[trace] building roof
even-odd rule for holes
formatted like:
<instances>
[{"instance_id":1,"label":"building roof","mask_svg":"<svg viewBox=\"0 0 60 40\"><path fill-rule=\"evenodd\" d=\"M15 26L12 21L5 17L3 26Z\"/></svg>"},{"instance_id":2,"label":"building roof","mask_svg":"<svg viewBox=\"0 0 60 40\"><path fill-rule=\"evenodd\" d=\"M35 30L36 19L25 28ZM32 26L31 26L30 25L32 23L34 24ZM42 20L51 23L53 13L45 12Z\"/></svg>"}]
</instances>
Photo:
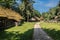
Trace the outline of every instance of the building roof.
<instances>
[{"instance_id":1,"label":"building roof","mask_svg":"<svg viewBox=\"0 0 60 40\"><path fill-rule=\"evenodd\" d=\"M39 21L40 19L41 18L34 16L36 17L33 17L29 20L35 20Z\"/></svg>"},{"instance_id":2,"label":"building roof","mask_svg":"<svg viewBox=\"0 0 60 40\"><path fill-rule=\"evenodd\" d=\"M0 17L7 17L9 19L13 19L17 21L21 21L19 20L23 19L21 15L20 14L16 12L11 9L0 7Z\"/></svg>"}]
</instances>

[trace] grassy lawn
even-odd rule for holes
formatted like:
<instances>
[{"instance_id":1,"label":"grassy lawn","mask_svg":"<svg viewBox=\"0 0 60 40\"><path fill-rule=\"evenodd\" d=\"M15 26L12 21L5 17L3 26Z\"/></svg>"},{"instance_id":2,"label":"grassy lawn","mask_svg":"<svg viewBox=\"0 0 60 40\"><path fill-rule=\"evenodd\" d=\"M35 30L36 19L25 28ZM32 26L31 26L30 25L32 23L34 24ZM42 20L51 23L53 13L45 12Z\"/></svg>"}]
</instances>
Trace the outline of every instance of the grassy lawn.
<instances>
[{"instance_id":1,"label":"grassy lawn","mask_svg":"<svg viewBox=\"0 0 60 40\"><path fill-rule=\"evenodd\" d=\"M45 32L55 40L60 40L60 23L51 23L45 22L41 22L40 25Z\"/></svg>"},{"instance_id":2,"label":"grassy lawn","mask_svg":"<svg viewBox=\"0 0 60 40\"><path fill-rule=\"evenodd\" d=\"M12 27L3 31L4 32L0 32L0 40L32 40L33 30L34 24L36 23L32 22L33 23L29 22L25 22L22 26Z\"/></svg>"}]
</instances>

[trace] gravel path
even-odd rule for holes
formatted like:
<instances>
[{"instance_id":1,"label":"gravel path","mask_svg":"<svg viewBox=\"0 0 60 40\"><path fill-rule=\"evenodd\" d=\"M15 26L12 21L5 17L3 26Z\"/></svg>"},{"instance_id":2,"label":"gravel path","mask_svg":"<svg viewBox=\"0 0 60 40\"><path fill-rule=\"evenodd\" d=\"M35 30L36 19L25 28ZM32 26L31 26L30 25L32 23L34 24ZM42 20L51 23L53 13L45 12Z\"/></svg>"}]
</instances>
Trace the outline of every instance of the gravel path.
<instances>
[{"instance_id":1,"label":"gravel path","mask_svg":"<svg viewBox=\"0 0 60 40\"><path fill-rule=\"evenodd\" d=\"M54 40L46 34L41 28L39 24L40 23L36 23L34 26L34 29L33 40Z\"/></svg>"}]
</instances>

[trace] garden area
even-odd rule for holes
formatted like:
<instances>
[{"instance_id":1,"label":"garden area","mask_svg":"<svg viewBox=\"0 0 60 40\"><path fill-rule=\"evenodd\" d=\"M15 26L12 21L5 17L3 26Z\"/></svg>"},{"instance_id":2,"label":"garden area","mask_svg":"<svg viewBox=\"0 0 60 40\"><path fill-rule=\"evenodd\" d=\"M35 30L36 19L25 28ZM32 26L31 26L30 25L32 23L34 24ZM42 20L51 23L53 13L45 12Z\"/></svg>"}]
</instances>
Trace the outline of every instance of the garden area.
<instances>
[{"instance_id":1,"label":"garden area","mask_svg":"<svg viewBox=\"0 0 60 40\"><path fill-rule=\"evenodd\" d=\"M52 39L56 40L60 40L60 23L52 23L44 22L40 22L40 25L45 32L51 37L52 37Z\"/></svg>"},{"instance_id":2,"label":"garden area","mask_svg":"<svg viewBox=\"0 0 60 40\"><path fill-rule=\"evenodd\" d=\"M21 26L12 27L4 30L5 31L0 31L0 40L32 40L33 30L33 29L35 22L23 22L25 23Z\"/></svg>"}]
</instances>

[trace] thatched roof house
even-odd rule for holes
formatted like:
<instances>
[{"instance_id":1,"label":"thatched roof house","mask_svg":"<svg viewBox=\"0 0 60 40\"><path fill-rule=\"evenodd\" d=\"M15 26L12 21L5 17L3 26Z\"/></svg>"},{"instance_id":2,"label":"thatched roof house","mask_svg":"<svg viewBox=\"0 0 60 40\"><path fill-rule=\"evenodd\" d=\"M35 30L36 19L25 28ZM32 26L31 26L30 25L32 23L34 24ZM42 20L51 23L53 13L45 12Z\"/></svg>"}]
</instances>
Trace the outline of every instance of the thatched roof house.
<instances>
[{"instance_id":1,"label":"thatched roof house","mask_svg":"<svg viewBox=\"0 0 60 40\"><path fill-rule=\"evenodd\" d=\"M14 24L17 25L17 23L18 23L23 19L21 15L18 13L10 9L2 7L0 7L0 26L10 26Z\"/></svg>"},{"instance_id":2,"label":"thatched roof house","mask_svg":"<svg viewBox=\"0 0 60 40\"><path fill-rule=\"evenodd\" d=\"M13 19L17 21L20 21L20 19L23 19L21 15L18 13L10 9L5 8L1 7L0 8L0 17L5 17L9 19Z\"/></svg>"}]
</instances>

